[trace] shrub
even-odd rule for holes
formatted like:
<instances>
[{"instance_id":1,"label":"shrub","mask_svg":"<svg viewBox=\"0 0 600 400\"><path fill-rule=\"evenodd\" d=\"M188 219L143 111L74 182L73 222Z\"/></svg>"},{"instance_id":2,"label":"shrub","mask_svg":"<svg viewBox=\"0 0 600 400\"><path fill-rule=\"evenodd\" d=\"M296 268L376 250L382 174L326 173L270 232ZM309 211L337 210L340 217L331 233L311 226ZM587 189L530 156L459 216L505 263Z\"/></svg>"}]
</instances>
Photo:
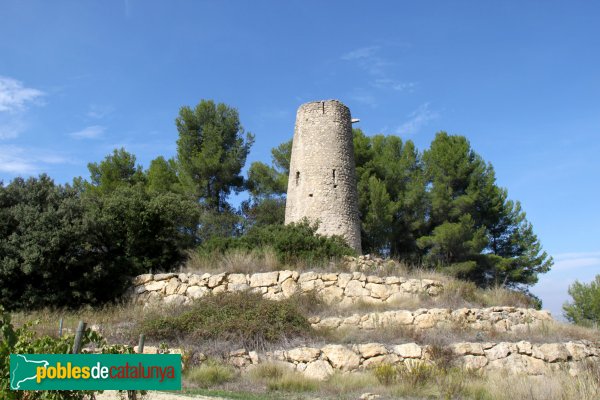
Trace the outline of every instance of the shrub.
<instances>
[{"instance_id":1,"label":"shrub","mask_svg":"<svg viewBox=\"0 0 600 400\"><path fill-rule=\"evenodd\" d=\"M404 364L400 364L397 369L399 380L414 387L419 386L423 386L435 377L437 369L433 366L421 361L412 360L407 360Z\"/></svg>"},{"instance_id":2,"label":"shrub","mask_svg":"<svg viewBox=\"0 0 600 400\"><path fill-rule=\"evenodd\" d=\"M49 336L36 336L31 329L31 324L25 324L22 328L14 329L9 315L0 306L0 396L3 400L22 399L32 400L37 399L50 400L73 399L83 399L90 395L95 391L10 391L10 354L52 354L69 353L74 340L73 335L67 335L60 338L56 338ZM82 346L93 342L102 342L102 338L94 332L88 329L83 336Z\"/></svg>"},{"instance_id":3,"label":"shrub","mask_svg":"<svg viewBox=\"0 0 600 400\"><path fill-rule=\"evenodd\" d=\"M183 259L183 250L192 245L190 232L195 225L195 205L183 197L170 193L151 195L141 186L121 186L109 192L85 191L69 186L56 185L48 176L42 175L38 178L16 178L7 186L0 185L0 303L7 309L36 309L46 307L79 307L85 304L99 304L109 302L120 296L130 285L129 277L143 272L172 266Z\"/></svg>"},{"instance_id":4,"label":"shrub","mask_svg":"<svg viewBox=\"0 0 600 400\"><path fill-rule=\"evenodd\" d=\"M273 362L268 363L262 363L252 369L251 374L254 378L261 380L273 380L280 379L284 375L286 371L284 366L280 364Z\"/></svg>"},{"instance_id":5,"label":"shrub","mask_svg":"<svg viewBox=\"0 0 600 400\"><path fill-rule=\"evenodd\" d=\"M288 371L278 378L268 381L267 388L270 391L304 392L313 391L317 390L318 386L318 382L308 378L299 373Z\"/></svg>"},{"instance_id":6,"label":"shrub","mask_svg":"<svg viewBox=\"0 0 600 400\"><path fill-rule=\"evenodd\" d=\"M393 365L388 363L384 363L377 366L373 369L373 372L378 381L382 384L386 386L393 384L397 381L398 377L398 372L397 367Z\"/></svg>"},{"instance_id":7,"label":"shrub","mask_svg":"<svg viewBox=\"0 0 600 400\"><path fill-rule=\"evenodd\" d=\"M224 364L212 359L209 359L199 366L188 370L185 374L185 379L202 388L206 388L232 381L237 375L233 367Z\"/></svg>"},{"instance_id":8,"label":"shrub","mask_svg":"<svg viewBox=\"0 0 600 400\"><path fill-rule=\"evenodd\" d=\"M342 237L338 236L326 237L316 233L318 225L305 222L283 225L275 225L257 226L250 229L247 234L238 238L214 238L205 242L200 248L200 252L208 254L218 253L222 254L229 250L240 249L248 251L259 248L272 247L276 252L279 262L286 264L293 264L301 262L308 263L321 263L326 262L333 258L339 258L345 255L353 255L354 251L348 246Z\"/></svg>"},{"instance_id":9,"label":"shrub","mask_svg":"<svg viewBox=\"0 0 600 400\"><path fill-rule=\"evenodd\" d=\"M311 328L308 320L304 317L295 303L291 300L274 301L265 299L259 294L244 292L240 293L229 293L201 298L178 314L174 315L159 313L150 313L140 322L139 330L149 338L160 340L167 340L184 337L194 340L201 340L214 339L240 342L246 348L263 348L267 342L274 342L287 337L304 336L310 334Z\"/></svg>"}]
</instances>

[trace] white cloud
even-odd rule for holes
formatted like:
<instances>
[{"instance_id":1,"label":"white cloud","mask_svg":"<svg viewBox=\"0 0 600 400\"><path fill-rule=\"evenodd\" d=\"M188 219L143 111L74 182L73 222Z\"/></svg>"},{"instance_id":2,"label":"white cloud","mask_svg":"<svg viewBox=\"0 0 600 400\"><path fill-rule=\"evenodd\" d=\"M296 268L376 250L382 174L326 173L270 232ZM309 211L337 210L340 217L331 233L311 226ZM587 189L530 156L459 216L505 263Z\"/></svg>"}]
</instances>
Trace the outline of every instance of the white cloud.
<instances>
[{"instance_id":1,"label":"white cloud","mask_svg":"<svg viewBox=\"0 0 600 400\"><path fill-rule=\"evenodd\" d=\"M402 82L387 78L380 78L375 80L372 84L374 87L382 89L390 89L395 91L404 92L412 92L416 88L417 84L416 82Z\"/></svg>"},{"instance_id":2,"label":"white cloud","mask_svg":"<svg viewBox=\"0 0 600 400\"><path fill-rule=\"evenodd\" d=\"M438 113L431 110L428 103L424 103L416 109L416 110L409 114L409 119L403 123L396 129L395 133L401 135L408 135L418 133L422 127L432 120L436 119L438 117Z\"/></svg>"},{"instance_id":3,"label":"white cloud","mask_svg":"<svg viewBox=\"0 0 600 400\"><path fill-rule=\"evenodd\" d=\"M10 139L18 137L21 132L25 130L26 126L25 122L21 118L13 116L8 117L0 115L0 140L5 139Z\"/></svg>"},{"instance_id":4,"label":"white cloud","mask_svg":"<svg viewBox=\"0 0 600 400\"><path fill-rule=\"evenodd\" d=\"M70 133L69 135L74 138L79 139L95 139L101 137L105 130L105 127L98 125L92 125L94 126L89 126L79 131Z\"/></svg>"},{"instance_id":5,"label":"white cloud","mask_svg":"<svg viewBox=\"0 0 600 400\"><path fill-rule=\"evenodd\" d=\"M16 112L25 109L27 104L34 102L44 95L44 92L37 89L24 87L22 82L12 78L0 76L0 112Z\"/></svg>"},{"instance_id":6,"label":"white cloud","mask_svg":"<svg viewBox=\"0 0 600 400\"><path fill-rule=\"evenodd\" d=\"M370 75L386 78L385 68L392 65L392 63L377 54L381 48L378 46L371 46L356 49L342 55L341 60L355 63L360 68L366 71Z\"/></svg>"},{"instance_id":7,"label":"white cloud","mask_svg":"<svg viewBox=\"0 0 600 400\"><path fill-rule=\"evenodd\" d=\"M44 165L51 164L62 164L70 162L67 158L59 154L53 153L42 149L26 148L10 145L0 147L0 172L4 172L13 175L27 175L40 172L44 169Z\"/></svg>"},{"instance_id":8,"label":"white cloud","mask_svg":"<svg viewBox=\"0 0 600 400\"><path fill-rule=\"evenodd\" d=\"M377 50L379 49L379 46L370 46L356 49L342 55L341 59L346 61L351 60L363 59L368 58L372 58Z\"/></svg>"},{"instance_id":9,"label":"white cloud","mask_svg":"<svg viewBox=\"0 0 600 400\"><path fill-rule=\"evenodd\" d=\"M88 117L96 119L101 119L109 115L113 112L114 112L114 107L113 107L109 105L101 105L91 104L87 113L86 114Z\"/></svg>"},{"instance_id":10,"label":"white cloud","mask_svg":"<svg viewBox=\"0 0 600 400\"><path fill-rule=\"evenodd\" d=\"M349 96L353 101L367 105L371 107L375 107L377 106L377 102L374 96L371 95L367 93L354 93Z\"/></svg>"},{"instance_id":11,"label":"white cloud","mask_svg":"<svg viewBox=\"0 0 600 400\"><path fill-rule=\"evenodd\" d=\"M582 252L578 253L567 253L559 254L554 256L554 263L553 270L569 270L583 268L596 267L599 274L600 272L600 252Z\"/></svg>"}]
</instances>

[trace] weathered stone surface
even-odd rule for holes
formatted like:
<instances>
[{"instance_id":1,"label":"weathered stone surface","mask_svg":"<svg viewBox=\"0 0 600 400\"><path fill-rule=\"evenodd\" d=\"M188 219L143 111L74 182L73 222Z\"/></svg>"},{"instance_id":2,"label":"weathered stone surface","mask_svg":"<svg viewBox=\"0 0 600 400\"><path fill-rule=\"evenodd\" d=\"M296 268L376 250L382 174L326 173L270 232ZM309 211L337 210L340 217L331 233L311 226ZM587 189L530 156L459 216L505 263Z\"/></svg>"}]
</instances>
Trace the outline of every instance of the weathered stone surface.
<instances>
[{"instance_id":1,"label":"weathered stone surface","mask_svg":"<svg viewBox=\"0 0 600 400\"><path fill-rule=\"evenodd\" d=\"M321 355L321 350L316 348L308 347L301 347L299 348L292 349L287 352L287 356L290 361L297 362L302 362L307 363L315 360Z\"/></svg>"},{"instance_id":2,"label":"weathered stone surface","mask_svg":"<svg viewBox=\"0 0 600 400\"><path fill-rule=\"evenodd\" d=\"M221 273L219 274L213 275L208 278L208 281L207 286L210 288L214 288L220 285L225 282L226 275L225 273Z\"/></svg>"},{"instance_id":3,"label":"weathered stone surface","mask_svg":"<svg viewBox=\"0 0 600 400\"><path fill-rule=\"evenodd\" d=\"M339 369L343 371L350 371L355 369L359 367L360 361L360 357L355 353L344 346L340 345L328 345L322 348L323 355L329 360L331 364L334 368Z\"/></svg>"},{"instance_id":4,"label":"weathered stone surface","mask_svg":"<svg viewBox=\"0 0 600 400\"><path fill-rule=\"evenodd\" d=\"M451 344L451 348L455 354L459 355L463 355L484 356L485 354L482 345L479 343L456 343L452 345Z\"/></svg>"},{"instance_id":5,"label":"weathered stone surface","mask_svg":"<svg viewBox=\"0 0 600 400\"><path fill-rule=\"evenodd\" d=\"M338 277L338 274L336 273L324 273L320 275L320 279L325 282L326 281L337 281Z\"/></svg>"},{"instance_id":6,"label":"weathered stone surface","mask_svg":"<svg viewBox=\"0 0 600 400\"><path fill-rule=\"evenodd\" d=\"M187 288L186 292L187 296L191 298L192 299L197 299L204 296L209 293L209 291L206 287L196 286L191 286Z\"/></svg>"},{"instance_id":7,"label":"weathered stone surface","mask_svg":"<svg viewBox=\"0 0 600 400\"><path fill-rule=\"evenodd\" d=\"M166 280L171 279L171 278L176 276L176 274L174 273L162 273L158 274L154 274L153 280L156 281Z\"/></svg>"},{"instance_id":8,"label":"weathered stone surface","mask_svg":"<svg viewBox=\"0 0 600 400\"><path fill-rule=\"evenodd\" d=\"M250 280L250 287L264 287L273 286L277 284L278 277L279 273L278 271L273 271L275 272L257 273L251 275Z\"/></svg>"},{"instance_id":9,"label":"weathered stone surface","mask_svg":"<svg viewBox=\"0 0 600 400\"><path fill-rule=\"evenodd\" d=\"M533 352L533 357L539 358L551 363L559 361L567 361L570 355L564 345L560 343L550 343L546 344L542 344L534 347Z\"/></svg>"},{"instance_id":10,"label":"weathered stone surface","mask_svg":"<svg viewBox=\"0 0 600 400\"><path fill-rule=\"evenodd\" d=\"M352 297L365 297L369 295L369 291L364 288L364 283L361 282L357 280L350 280L347 285L344 292L345 296Z\"/></svg>"},{"instance_id":11,"label":"weathered stone surface","mask_svg":"<svg viewBox=\"0 0 600 400\"><path fill-rule=\"evenodd\" d=\"M352 279L352 274L344 273L340 273L338 276L338 285L339 287L344 289L349 281Z\"/></svg>"},{"instance_id":12,"label":"weathered stone surface","mask_svg":"<svg viewBox=\"0 0 600 400\"><path fill-rule=\"evenodd\" d=\"M145 289L148 291L159 291L163 289L166 285L166 282L163 280L159 280L161 281L152 281L145 284Z\"/></svg>"},{"instance_id":13,"label":"weathered stone surface","mask_svg":"<svg viewBox=\"0 0 600 400\"><path fill-rule=\"evenodd\" d=\"M248 284L244 283L239 284L235 284L229 283L227 286L227 290L230 292L239 292L248 290L250 288Z\"/></svg>"},{"instance_id":14,"label":"weathered stone surface","mask_svg":"<svg viewBox=\"0 0 600 400\"><path fill-rule=\"evenodd\" d=\"M388 354L376 356L366 359L362 362L361 367L367 369L383 364L388 364L395 365L399 363L401 359L397 354L392 353Z\"/></svg>"},{"instance_id":15,"label":"weathered stone surface","mask_svg":"<svg viewBox=\"0 0 600 400\"><path fill-rule=\"evenodd\" d=\"M284 271L279 271L278 279L278 283L282 283L289 278L294 279L293 277L294 275L294 271L288 270L282 270Z\"/></svg>"},{"instance_id":16,"label":"weathered stone surface","mask_svg":"<svg viewBox=\"0 0 600 400\"><path fill-rule=\"evenodd\" d=\"M488 362L488 360L485 356L465 355L466 356L462 357L463 362L463 366L467 369L480 369L486 366Z\"/></svg>"},{"instance_id":17,"label":"weathered stone surface","mask_svg":"<svg viewBox=\"0 0 600 400\"><path fill-rule=\"evenodd\" d=\"M529 342L525 341L521 341L517 343L516 342L517 350L520 354L531 355L532 353L532 344Z\"/></svg>"},{"instance_id":18,"label":"weathered stone surface","mask_svg":"<svg viewBox=\"0 0 600 400\"><path fill-rule=\"evenodd\" d=\"M404 344L393 346L393 351L401 357L406 358L420 358L422 355L422 348L415 343L408 343Z\"/></svg>"},{"instance_id":19,"label":"weathered stone surface","mask_svg":"<svg viewBox=\"0 0 600 400\"><path fill-rule=\"evenodd\" d=\"M323 289L319 292L323 300L327 304L334 304L340 301L344 294L344 290L336 286L331 286Z\"/></svg>"},{"instance_id":20,"label":"weathered stone surface","mask_svg":"<svg viewBox=\"0 0 600 400\"><path fill-rule=\"evenodd\" d=\"M488 350L484 350L487 357L490 361L499 359L507 357L511 352L511 348L510 344L506 343L499 343L493 347Z\"/></svg>"},{"instance_id":21,"label":"weathered stone surface","mask_svg":"<svg viewBox=\"0 0 600 400\"><path fill-rule=\"evenodd\" d=\"M290 161L290 170L285 213L285 223L298 222L306 218L312 221L319 221L317 232L325 236L340 235L357 253L361 254L360 225L356 179L350 111L345 105L335 99L302 104L298 109Z\"/></svg>"},{"instance_id":22,"label":"weathered stone surface","mask_svg":"<svg viewBox=\"0 0 600 400\"><path fill-rule=\"evenodd\" d=\"M165 287L165 294L168 296L177 293L177 290L180 284L180 281L175 277L174 277L170 279ZM165 301L166 303L166 299L165 297Z\"/></svg>"},{"instance_id":23,"label":"weathered stone surface","mask_svg":"<svg viewBox=\"0 0 600 400\"><path fill-rule=\"evenodd\" d=\"M304 272L299 275L298 282L298 283L302 284L300 283L311 281L318 279L319 275L315 272L309 271L308 272Z\"/></svg>"},{"instance_id":24,"label":"weathered stone surface","mask_svg":"<svg viewBox=\"0 0 600 400\"><path fill-rule=\"evenodd\" d=\"M136 276L138 277L133 278L132 282L134 286L136 286L144 284L153 280L153 274L144 274L140 275Z\"/></svg>"},{"instance_id":25,"label":"weathered stone surface","mask_svg":"<svg viewBox=\"0 0 600 400\"><path fill-rule=\"evenodd\" d=\"M368 276L361 272L347 273L319 273L311 271L300 274L296 271L285 270L252 274L253 275L220 273L212 275L207 272L201 275L192 273L145 274L133 279L136 284L143 281L128 292L134 302L144 304L149 297L145 292L154 291L160 292L161 299L152 294L152 301L157 302L167 296L174 294L187 295L188 287L207 287L211 293L216 293L242 291L251 288L271 299L280 300L291 296L298 291L306 292L314 290L330 303L334 303L342 307L361 301L367 303L380 304L385 301L391 303L419 293L423 294L427 285L416 279L408 280L398 277L389 277L383 278L373 275ZM402 288L398 282L406 282L408 290ZM198 289L192 289L191 293L197 293ZM422 322L423 326L429 325ZM267 288L275 288L274 291Z\"/></svg>"},{"instance_id":26,"label":"weathered stone surface","mask_svg":"<svg viewBox=\"0 0 600 400\"><path fill-rule=\"evenodd\" d=\"M297 292L298 288L298 284L291 278L287 279L281 283L281 289L284 296L284 297L288 298L290 297Z\"/></svg>"},{"instance_id":27,"label":"weathered stone surface","mask_svg":"<svg viewBox=\"0 0 600 400\"><path fill-rule=\"evenodd\" d=\"M588 347L581 343L567 342L569 343L565 343L565 348L570 354L573 360L580 361L591 355Z\"/></svg>"},{"instance_id":28,"label":"weathered stone surface","mask_svg":"<svg viewBox=\"0 0 600 400\"><path fill-rule=\"evenodd\" d=\"M197 274L190 274L188 278L188 282L189 286L198 286L202 285L206 283L205 280L203 282L202 276L201 276Z\"/></svg>"},{"instance_id":29,"label":"weathered stone surface","mask_svg":"<svg viewBox=\"0 0 600 400\"><path fill-rule=\"evenodd\" d=\"M317 360L315 361L309 362L303 372L304 375L309 378L322 381L327 380L334 372L333 368L327 361L321 360Z\"/></svg>"},{"instance_id":30,"label":"weathered stone surface","mask_svg":"<svg viewBox=\"0 0 600 400\"><path fill-rule=\"evenodd\" d=\"M166 296L164 299L165 303L171 305L182 305L189 301L185 296L177 294L173 294Z\"/></svg>"},{"instance_id":31,"label":"weathered stone surface","mask_svg":"<svg viewBox=\"0 0 600 400\"><path fill-rule=\"evenodd\" d=\"M234 285L247 285L246 274L237 273L235 274L229 274L227 277L227 281L229 285L229 286Z\"/></svg>"},{"instance_id":32,"label":"weathered stone surface","mask_svg":"<svg viewBox=\"0 0 600 400\"><path fill-rule=\"evenodd\" d=\"M374 357L380 355L384 355L388 353L387 349L384 345L377 343L369 343L367 344L362 344L358 345L358 350L363 358L369 358Z\"/></svg>"},{"instance_id":33,"label":"weathered stone surface","mask_svg":"<svg viewBox=\"0 0 600 400\"><path fill-rule=\"evenodd\" d=\"M417 315L414 320L415 325L420 329L426 329L434 327L436 324L436 320L434 316L434 315L428 313L426 314Z\"/></svg>"},{"instance_id":34,"label":"weathered stone surface","mask_svg":"<svg viewBox=\"0 0 600 400\"><path fill-rule=\"evenodd\" d=\"M369 291L371 296L379 299L383 299L384 300L388 298L390 294L389 291L388 286L384 285L385 284L373 283L366 283L365 288Z\"/></svg>"}]
</instances>

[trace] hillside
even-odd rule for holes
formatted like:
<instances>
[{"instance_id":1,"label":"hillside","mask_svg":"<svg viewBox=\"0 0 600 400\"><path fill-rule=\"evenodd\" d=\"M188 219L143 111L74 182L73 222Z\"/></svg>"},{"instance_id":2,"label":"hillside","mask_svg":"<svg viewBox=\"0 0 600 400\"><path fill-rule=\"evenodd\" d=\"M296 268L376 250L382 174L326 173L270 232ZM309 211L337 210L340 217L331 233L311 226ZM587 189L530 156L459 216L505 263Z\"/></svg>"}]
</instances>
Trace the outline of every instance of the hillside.
<instances>
[{"instance_id":1,"label":"hillside","mask_svg":"<svg viewBox=\"0 0 600 400\"><path fill-rule=\"evenodd\" d=\"M600 387L600 346L598 331L560 323L546 311L534 309L531 300L521 293L500 288L480 289L469 283L443 275L407 267L400 263L362 256L314 268L301 265L279 270L280 265L251 262L238 254L237 264L216 259L212 266L188 264L187 271L140 275L133 280L127 304L70 315L63 313L15 314L18 321L41 318L40 330L55 331L56 318L65 317L67 326L74 326L76 319L82 318L111 342L134 345L140 332L146 336L145 352L181 352L184 360L184 392L261 398L394 398L398 396L490 399L527 398L538 399L565 398L593 399Z\"/></svg>"}]
</instances>

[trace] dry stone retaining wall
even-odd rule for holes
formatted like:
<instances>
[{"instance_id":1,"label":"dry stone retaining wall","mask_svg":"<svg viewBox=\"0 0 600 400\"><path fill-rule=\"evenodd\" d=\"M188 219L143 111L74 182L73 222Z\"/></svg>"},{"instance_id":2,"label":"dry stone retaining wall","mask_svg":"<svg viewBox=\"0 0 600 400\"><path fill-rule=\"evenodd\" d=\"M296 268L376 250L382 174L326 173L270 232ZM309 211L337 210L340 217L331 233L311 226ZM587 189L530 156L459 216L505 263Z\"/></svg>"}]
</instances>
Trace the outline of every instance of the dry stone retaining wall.
<instances>
[{"instance_id":1,"label":"dry stone retaining wall","mask_svg":"<svg viewBox=\"0 0 600 400\"><path fill-rule=\"evenodd\" d=\"M308 320L314 328L334 329L343 328L365 329L369 330L373 329L396 326L403 326L421 329L452 327L467 328L486 331L495 330L499 332L525 332L531 328L542 326L546 322L554 321L548 311L513 307L491 307L482 309L470 308L462 308L457 310L436 308L430 309L419 309L414 311L398 310L360 314L355 314L345 317L312 317Z\"/></svg>"},{"instance_id":2,"label":"dry stone retaining wall","mask_svg":"<svg viewBox=\"0 0 600 400\"><path fill-rule=\"evenodd\" d=\"M205 295L249 290L260 293L267 299L280 300L289 297L298 292L306 292L314 290L326 303L344 306L360 301L377 304L392 303L407 296L422 295L437 296L443 288L441 282L428 279L409 279L401 277L390 277L368 276L360 272L347 273L303 272L285 270L250 274L233 273L207 274L180 273L146 274L138 276L133 280L132 297L135 302L141 304L163 303L172 304L186 304Z\"/></svg>"},{"instance_id":3,"label":"dry stone retaining wall","mask_svg":"<svg viewBox=\"0 0 600 400\"><path fill-rule=\"evenodd\" d=\"M293 370L301 372L310 378L325 380L336 371L347 372L367 369L385 363L396 365L405 364L408 368L417 363L434 363L431 346L409 343L391 346L378 343L346 345L331 344L321 347L302 347L259 354L253 351L239 350L228 353L227 362L239 368L249 368L263 362L276 362ZM596 344L586 341L559 343L533 344L525 341L517 342L484 343L476 342L455 343L450 347L456 358L455 362L464 368L480 370L485 372L501 370L511 374L543 375L566 367L572 375L576 375L586 362L600 362L600 347Z\"/></svg>"}]
</instances>

